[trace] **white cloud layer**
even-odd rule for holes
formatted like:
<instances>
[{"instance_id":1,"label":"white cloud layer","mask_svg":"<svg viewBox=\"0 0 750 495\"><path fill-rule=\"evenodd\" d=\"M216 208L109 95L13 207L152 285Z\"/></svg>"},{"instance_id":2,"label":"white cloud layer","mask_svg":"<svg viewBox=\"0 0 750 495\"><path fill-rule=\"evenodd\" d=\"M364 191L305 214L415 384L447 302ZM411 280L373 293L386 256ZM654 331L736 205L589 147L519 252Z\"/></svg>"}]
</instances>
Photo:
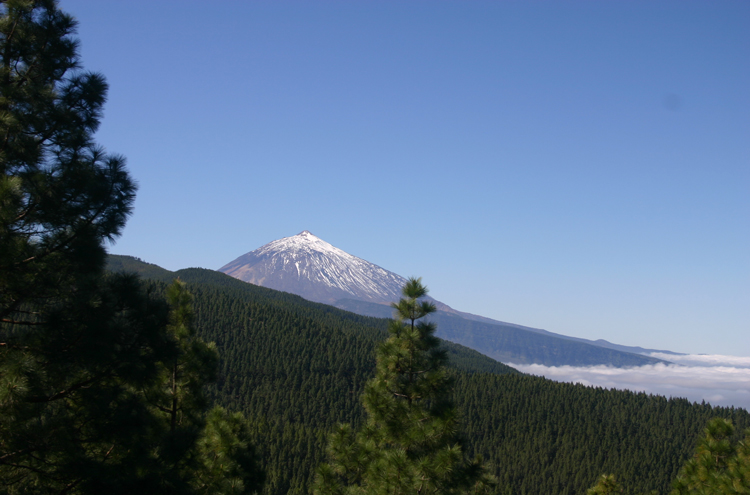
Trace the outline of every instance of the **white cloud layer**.
<instances>
[{"instance_id":1,"label":"white cloud layer","mask_svg":"<svg viewBox=\"0 0 750 495\"><path fill-rule=\"evenodd\" d=\"M665 354L653 354L653 356L680 364L659 364L628 368L617 368L605 366L578 367L568 366L550 367L537 364L520 364L506 363L522 372L547 378L555 381L579 383L586 385L643 392L671 397L684 397L695 402L705 401L716 406L731 406L740 407L750 410L750 358L714 355L691 355L677 356Z\"/></svg>"},{"instance_id":2,"label":"white cloud layer","mask_svg":"<svg viewBox=\"0 0 750 495\"><path fill-rule=\"evenodd\" d=\"M728 366L740 368L750 368L750 357L744 357L717 355L702 354L682 355L676 355L656 352L648 354L649 356L679 364L690 366Z\"/></svg>"}]
</instances>

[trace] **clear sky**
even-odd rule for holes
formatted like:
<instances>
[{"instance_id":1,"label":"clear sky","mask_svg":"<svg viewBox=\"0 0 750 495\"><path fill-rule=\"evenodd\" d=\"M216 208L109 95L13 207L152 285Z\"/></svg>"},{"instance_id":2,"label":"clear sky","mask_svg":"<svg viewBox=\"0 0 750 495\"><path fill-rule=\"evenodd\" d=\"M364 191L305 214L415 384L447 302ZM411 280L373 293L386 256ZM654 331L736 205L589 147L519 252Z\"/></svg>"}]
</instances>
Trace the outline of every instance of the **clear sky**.
<instances>
[{"instance_id":1,"label":"clear sky","mask_svg":"<svg viewBox=\"0 0 750 495\"><path fill-rule=\"evenodd\" d=\"M110 152L124 154L140 187L134 215L111 252L132 255L172 270L195 266L215 269L267 242L308 230L339 248L404 276L422 276L434 297L460 310L574 336L673 351L750 356L750 2L744 1L528 1L281 1L61 0L61 7L78 18L84 68L104 73L111 87L98 140Z\"/></svg>"}]
</instances>

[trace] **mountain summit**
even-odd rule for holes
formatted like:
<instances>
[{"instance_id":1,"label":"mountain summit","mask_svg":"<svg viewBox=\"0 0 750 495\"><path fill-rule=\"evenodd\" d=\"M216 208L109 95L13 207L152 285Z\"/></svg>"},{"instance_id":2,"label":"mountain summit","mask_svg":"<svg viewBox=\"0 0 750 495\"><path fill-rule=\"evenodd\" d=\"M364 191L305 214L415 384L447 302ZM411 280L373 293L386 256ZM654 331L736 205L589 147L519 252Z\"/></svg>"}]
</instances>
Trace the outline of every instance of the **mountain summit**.
<instances>
[{"instance_id":1,"label":"mountain summit","mask_svg":"<svg viewBox=\"0 0 750 495\"><path fill-rule=\"evenodd\" d=\"M400 298L405 278L335 247L307 231L271 242L238 258L218 270L237 279L257 285L298 295L308 300L331 305L362 315L385 318L393 316L390 304ZM458 311L427 296L439 310L430 316L430 320L438 324L437 336L466 346L504 362L544 364L548 366L572 365L577 366L593 365L632 366L658 363L657 359L636 354L647 350L569 337L542 330L516 325Z\"/></svg>"},{"instance_id":2,"label":"mountain summit","mask_svg":"<svg viewBox=\"0 0 750 495\"><path fill-rule=\"evenodd\" d=\"M387 304L399 300L401 289L406 281L403 277L337 248L306 230L296 235L280 239L269 243L236 259L218 270L246 282L299 295L311 301L332 304L341 299L352 299L381 304Z\"/></svg>"}]
</instances>

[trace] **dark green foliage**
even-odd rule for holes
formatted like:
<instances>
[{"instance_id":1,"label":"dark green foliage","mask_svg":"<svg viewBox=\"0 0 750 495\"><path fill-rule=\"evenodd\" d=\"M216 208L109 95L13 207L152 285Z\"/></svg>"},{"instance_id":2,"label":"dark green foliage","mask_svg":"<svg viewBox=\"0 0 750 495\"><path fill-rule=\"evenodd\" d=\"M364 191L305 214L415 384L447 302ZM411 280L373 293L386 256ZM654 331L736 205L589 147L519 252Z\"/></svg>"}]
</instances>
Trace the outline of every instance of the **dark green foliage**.
<instances>
[{"instance_id":1,"label":"dark green foliage","mask_svg":"<svg viewBox=\"0 0 750 495\"><path fill-rule=\"evenodd\" d=\"M96 491L112 484L114 493L138 482L137 473L150 469L149 444L141 440L159 427L138 391L156 379L156 362L168 351L167 336L158 330L166 323L167 305L148 298L132 276L103 277L104 254L103 240L117 238L133 205L135 187L125 171L123 158L104 154L91 139L98 125L107 88L102 76L80 71L72 18L56 9L55 1L9 1L0 3L0 250L0 487L5 491Z\"/></svg>"},{"instance_id":2,"label":"dark green foliage","mask_svg":"<svg viewBox=\"0 0 750 495\"><path fill-rule=\"evenodd\" d=\"M161 425L159 442L154 445L154 455L162 465L160 472L160 488L164 491L172 491L176 493L189 493L190 481L201 464L195 455L196 443L205 425L204 413L208 405L203 389L206 382L215 379L218 355L213 344L206 344L195 336L193 324L192 298L180 281L176 280L167 289L167 299L170 306L169 321L165 331L171 345L170 350L157 364L158 376L151 387L144 389L144 395Z\"/></svg>"},{"instance_id":3,"label":"dark green foliage","mask_svg":"<svg viewBox=\"0 0 750 495\"><path fill-rule=\"evenodd\" d=\"M362 418L359 400L364 384L373 375L375 346L385 336L387 321L364 317L305 300L300 297L247 284L215 271L200 269L187 269L165 275L165 282L177 276L185 282L193 295L196 314L195 326L201 339L216 342L221 355L219 377L215 386L210 389L219 402L231 410L244 412L252 424L252 434L267 472L264 493L303 493L305 488L311 486L315 466L321 462L327 435L336 423L358 421ZM447 344L447 349L452 359L459 361L471 372L518 372L486 357L457 345ZM164 284L156 284L156 294L167 290Z\"/></svg>"},{"instance_id":4,"label":"dark green foliage","mask_svg":"<svg viewBox=\"0 0 750 495\"><path fill-rule=\"evenodd\" d=\"M744 439L740 440L735 438L735 429L731 421L720 418L715 418L709 422L697 447L694 456L686 462L674 484L672 495L729 495L750 494L750 429L746 430Z\"/></svg>"},{"instance_id":5,"label":"dark green foliage","mask_svg":"<svg viewBox=\"0 0 750 495\"><path fill-rule=\"evenodd\" d=\"M329 433L340 423L349 423L356 430L366 421L360 399L366 382L375 374L375 348L387 335L387 321L353 314L287 294L254 286L210 270L188 269L169 274L165 281L179 275L194 296L196 333L205 341L214 341L221 356L216 385L209 388L211 396L227 410L243 412L250 422L251 434L267 474L264 494L310 493L316 466L323 462ZM717 415L731 420L739 430L750 426L750 415L743 409L716 408L687 401L555 382L514 372L502 374L507 367L459 346L446 346L457 369L453 399L461 416L468 456L482 455L488 468L499 480L497 494L584 494L603 473L611 473L633 493L668 492L682 465L688 459L707 420ZM460 357L471 366L469 373L458 362ZM155 283L156 292L166 291L166 285Z\"/></svg>"},{"instance_id":6,"label":"dark green foliage","mask_svg":"<svg viewBox=\"0 0 750 495\"><path fill-rule=\"evenodd\" d=\"M678 477L674 480L671 495L735 495L750 494L750 429L746 430L744 440L739 440L736 436L732 421L724 418L713 418L709 422L697 446L693 457L689 459L680 470ZM619 493L625 491L615 480L613 475L602 475L596 485L587 491L588 495Z\"/></svg>"},{"instance_id":7,"label":"dark green foliage","mask_svg":"<svg viewBox=\"0 0 750 495\"><path fill-rule=\"evenodd\" d=\"M166 359L163 364L162 389L153 394L161 399L156 406L169 417L169 430L174 433L181 426L199 422L198 417L206 408L207 404L203 389L204 383L215 381L219 355L213 342L208 344L196 337L193 325L194 314L192 309L193 303L192 295L186 290L183 282L176 280L167 289L167 299L171 309L167 331L177 348L175 354Z\"/></svg>"},{"instance_id":8,"label":"dark green foliage","mask_svg":"<svg viewBox=\"0 0 750 495\"><path fill-rule=\"evenodd\" d=\"M262 487L265 477L254 449L249 440L250 436L249 426L242 413L230 413L218 406L212 409L207 416L205 427L198 443L198 456L201 464L196 470L196 493L208 495L221 494L229 495L255 493Z\"/></svg>"},{"instance_id":9,"label":"dark green foliage","mask_svg":"<svg viewBox=\"0 0 750 495\"><path fill-rule=\"evenodd\" d=\"M619 482L634 493L644 493L654 489L661 493L667 493L682 464L688 457L703 426L711 417L719 415L750 426L750 416L744 409L716 408L703 404L695 404L683 399L672 399L644 394L553 382L541 378L520 376L473 375L465 378L459 376L456 389L464 394L463 411L468 439L481 438L481 442L468 444L489 462L497 464L500 484L513 487L513 493L539 493L580 494L593 485L602 473L613 473Z\"/></svg>"},{"instance_id":10,"label":"dark green foliage","mask_svg":"<svg viewBox=\"0 0 750 495\"><path fill-rule=\"evenodd\" d=\"M317 494L407 494L411 493L442 494L479 493L489 491L494 481L485 472L480 459L468 463L464 458L457 413L451 399L453 381L446 367L447 355L434 335L436 325L419 320L436 310L435 305L422 299L428 292L419 279L409 279L403 289L403 298L393 306L397 317L389 324L389 338L378 346L376 374L365 386L363 401L368 418L366 424L355 434L349 425L341 425L331 438L329 449L329 463L321 465L315 488Z\"/></svg>"},{"instance_id":11,"label":"dark green foliage","mask_svg":"<svg viewBox=\"0 0 750 495\"><path fill-rule=\"evenodd\" d=\"M86 298L75 298L61 307L39 308L41 324L29 328L5 326L0 357L2 369L2 386L0 392L0 475L10 493L27 489L42 491L59 491L67 487L73 493L94 493L105 489L110 493L124 493L144 481L139 473L153 470L153 462L150 453L154 443L143 440L157 437L161 427L139 390L153 386L158 374L157 363L170 349L163 330L167 314L166 305L146 297L134 277L115 277L86 288Z\"/></svg>"},{"instance_id":12,"label":"dark green foliage","mask_svg":"<svg viewBox=\"0 0 750 495\"><path fill-rule=\"evenodd\" d=\"M167 288L167 299L171 308L167 332L175 350L158 364L161 371L160 380L145 395L162 419L164 433L156 453L163 466L160 490L164 492L212 494L248 494L260 491L264 478L263 471L258 465L250 439L249 426L241 413L230 414L218 406L205 414L208 402L204 392L205 384L215 380L219 356L214 343L206 343L197 337L194 326L193 297L178 278Z\"/></svg>"},{"instance_id":13,"label":"dark green foliage","mask_svg":"<svg viewBox=\"0 0 750 495\"><path fill-rule=\"evenodd\" d=\"M97 278L103 266L105 254L101 244L103 239L112 239L118 236L132 207L136 187L125 171L123 158L105 154L91 139L98 126L108 86L101 75L83 72L79 68L74 19L56 9L55 2L10 0L0 4L0 144L0 307L0 319L4 322L16 322L25 326L39 322L35 308L85 283L88 277Z\"/></svg>"}]
</instances>

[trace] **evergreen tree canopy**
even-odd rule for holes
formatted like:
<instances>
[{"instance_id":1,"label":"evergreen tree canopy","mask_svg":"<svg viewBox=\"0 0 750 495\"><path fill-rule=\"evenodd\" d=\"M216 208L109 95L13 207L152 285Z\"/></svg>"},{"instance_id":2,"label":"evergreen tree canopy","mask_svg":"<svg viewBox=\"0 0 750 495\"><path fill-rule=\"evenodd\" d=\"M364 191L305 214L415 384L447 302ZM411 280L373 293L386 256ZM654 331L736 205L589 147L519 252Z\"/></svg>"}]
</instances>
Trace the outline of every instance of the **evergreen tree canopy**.
<instances>
[{"instance_id":1,"label":"evergreen tree canopy","mask_svg":"<svg viewBox=\"0 0 750 495\"><path fill-rule=\"evenodd\" d=\"M123 158L105 153L93 140L108 89L103 76L81 70L73 18L59 10L54 0L0 0L0 253L0 493L251 493L261 482L242 417L217 409L207 418L202 386L216 374L217 352L193 335L189 294L177 283L171 291L172 313L166 301L150 296L135 275L105 275L105 241L118 237L135 201L135 185L126 172Z\"/></svg>"},{"instance_id":2,"label":"evergreen tree canopy","mask_svg":"<svg viewBox=\"0 0 750 495\"><path fill-rule=\"evenodd\" d=\"M731 421L721 418L714 418L708 424L692 458L686 462L674 484L673 495L717 495L750 494L750 429L745 432L744 440L737 441L733 438L735 431Z\"/></svg>"},{"instance_id":3,"label":"evergreen tree canopy","mask_svg":"<svg viewBox=\"0 0 750 495\"><path fill-rule=\"evenodd\" d=\"M168 348L163 328L167 317L167 306L144 295L135 277L103 277L104 240L117 238L133 205L135 186L125 171L123 158L106 155L93 141L92 135L98 126L107 88L103 76L80 71L74 19L58 10L55 2L10 0L0 3L0 192L0 478L6 486L68 491L130 476L146 466L148 445L138 439L157 424L136 391L156 378L156 362Z\"/></svg>"},{"instance_id":4,"label":"evergreen tree canopy","mask_svg":"<svg viewBox=\"0 0 750 495\"><path fill-rule=\"evenodd\" d=\"M699 441L692 458L688 459L680 470L677 478L673 481L671 495L737 495L750 494L750 428L745 433L745 438L740 441L735 438L735 430L731 420L718 417L710 420ZM620 484L615 481L614 475L602 475L595 486L587 491L587 495L620 493L624 491Z\"/></svg>"},{"instance_id":5,"label":"evergreen tree canopy","mask_svg":"<svg viewBox=\"0 0 750 495\"><path fill-rule=\"evenodd\" d=\"M369 318L305 300L294 295L248 284L212 270L192 268L173 272L127 257L116 256L109 264L113 271L135 270L153 279L150 285L153 295L167 294L167 284L178 276L194 295L195 330L204 341L214 341L221 354L217 381L208 388L209 396L228 410L242 412L249 420L250 429L267 474L262 493L269 495L301 495L311 492L318 466L325 461L329 435L339 423L349 423L356 432L367 421L361 401L365 385L375 374L374 353L388 335L389 320ZM750 427L750 416L745 409L716 407L686 400L559 382L521 374L474 351L443 341L455 379L453 398L461 416L467 456L482 455L487 470L499 479L494 493L580 495L596 484L602 473L612 473L628 493L668 493L681 467L693 452L697 440L711 417L730 419L738 431Z\"/></svg>"},{"instance_id":6,"label":"evergreen tree canopy","mask_svg":"<svg viewBox=\"0 0 750 495\"><path fill-rule=\"evenodd\" d=\"M211 495L237 495L257 492L263 484L264 474L258 464L244 416L240 413L229 413L218 405L206 414L208 402L205 392L205 384L216 379L219 356L214 343L206 343L197 337L194 326L193 297L178 278L167 289L167 300L171 308L167 332L174 347L172 353L159 364L161 376L153 388L145 393L156 414L162 418L163 437L156 453L162 465L160 490Z\"/></svg>"},{"instance_id":7,"label":"evergreen tree canopy","mask_svg":"<svg viewBox=\"0 0 750 495\"><path fill-rule=\"evenodd\" d=\"M436 325L419 320L436 310L432 303L419 300L428 292L419 279L411 278L403 289L403 298L393 305L397 316L389 326L389 338L378 347L376 376L368 382L362 399L368 416L366 424L357 434L347 425L342 425L332 436L329 449L330 463L321 465L315 489L317 494L407 494L411 493L442 494L475 493L483 491L492 485L492 479L484 471L481 460L465 461L460 435L457 412L451 401L452 379L446 367L447 359L445 351L439 348L439 341L434 335Z\"/></svg>"},{"instance_id":8,"label":"evergreen tree canopy","mask_svg":"<svg viewBox=\"0 0 750 495\"><path fill-rule=\"evenodd\" d=\"M70 294L92 277L99 278L105 259L103 240L112 240L119 235L132 208L136 188L125 169L125 159L107 154L92 140L99 125L107 90L103 75L81 71L76 38L72 38L76 24L72 17L60 11L53 0L9 0L0 3L0 147L0 303L0 317L4 323L18 323L26 328L41 321L33 306Z\"/></svg>"}]
</instances>

